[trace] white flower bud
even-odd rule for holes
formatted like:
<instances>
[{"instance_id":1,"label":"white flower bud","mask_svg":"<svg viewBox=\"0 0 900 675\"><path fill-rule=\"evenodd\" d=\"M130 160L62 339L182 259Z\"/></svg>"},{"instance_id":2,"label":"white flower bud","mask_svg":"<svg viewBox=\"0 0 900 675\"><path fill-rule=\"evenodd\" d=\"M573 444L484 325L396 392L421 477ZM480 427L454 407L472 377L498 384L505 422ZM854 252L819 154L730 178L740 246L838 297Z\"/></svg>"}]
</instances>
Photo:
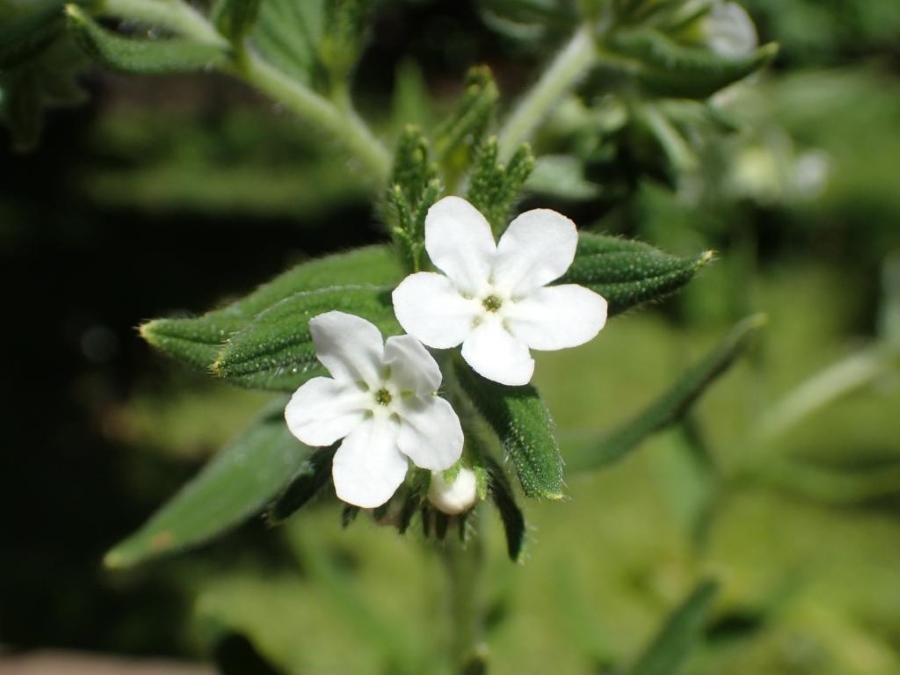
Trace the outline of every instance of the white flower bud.
<instances>
[{"instance_id":1,"label":"white flower bud","mask_svg":"<svg viewBox=\"0 0 900 675\"><path fill-rule=\"evenodd\" d=\"M433 506L444 513L450 515L457 515L467 511L475 504L478 498L475 472L463 466L458 472L453 482L448 484L443 472L433 472L428 497Z\"/></svg>"}]
</instances>

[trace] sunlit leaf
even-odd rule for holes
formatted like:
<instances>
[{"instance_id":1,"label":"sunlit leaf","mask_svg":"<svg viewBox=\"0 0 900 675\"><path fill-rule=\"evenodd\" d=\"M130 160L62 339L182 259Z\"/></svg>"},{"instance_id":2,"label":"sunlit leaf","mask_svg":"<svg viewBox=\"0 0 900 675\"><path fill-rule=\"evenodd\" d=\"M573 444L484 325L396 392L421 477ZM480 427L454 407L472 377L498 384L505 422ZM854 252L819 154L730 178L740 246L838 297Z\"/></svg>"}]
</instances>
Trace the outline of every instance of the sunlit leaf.
<instances>
[{"instance_id":1,"label":"sunlit leaf","mask_svg":"<svg viewBox=\"0 0 900 675\"><path fill-rule=\"evenodd\" d=\"M718 589L718 584L712 580L703 580L692 593L668 618L660 631L632 668L628 671L629 675L675 675L702 634L703 625Z\"/></svg>"},{"instance_id":2,"label":"sunlit leaf","mask_svg":"<svg viewBox=\"0 0 900 675\"><path fill-rule=\"evenodd\" d=\"M374 284L387 286L398 283L403 271L392 253L386 246L372 246L330 256L298 265L241 299L225 307L195 318L157 319L141 325L141 335L153 346L187 364L200 369L210 370L216 362L226 343L234 334L248 327L254 318L279 303L296 295L342 285Z\"/></svg>"},{"instance_id":3,"label":"sunlit leaf","mask_svg":"<svg viewBox=\"0 0 900 675\"><path fill-rule=\"evenodd\" d=\"M614 315L640 304L662 298L678 289L692 279L713 257L709 251L693 259L681 258L664 253L644 243L615 237L585 233L580 233L575 261L558 283L575 283L588 287L605 297L609 304L609 314Z\"/></svg>"},{"instance_id":4,"label":"sunlit leaf","mask_svg":"<svg viewBox=\"0 0 900 675\"><path fill-rule=\"evenodd\" d=\"M515 468L517 476L525 494L531 497L545 497L559 500L563 495L563 468L554 426L548 410L535 388L530 385L511 387L492 382L477 374L464 364L457 363L456 372L463 389L498 437Z\"/></svg>"},{"instance_id":5,"label":"sunlit leaf","mask_svg":"<svg viewBox=\"0 0 900 675\"><path fill-rule=\"evenodd\" d=\"M697 399L745 352L766 322L765 315L754 315L740 322L715 349L691 369L670 389L664 393L639 415L599 441L567 457L570 470L596 469L613 463L624 457L650 435L677 422Z\"/></svg>"}]
</instances>

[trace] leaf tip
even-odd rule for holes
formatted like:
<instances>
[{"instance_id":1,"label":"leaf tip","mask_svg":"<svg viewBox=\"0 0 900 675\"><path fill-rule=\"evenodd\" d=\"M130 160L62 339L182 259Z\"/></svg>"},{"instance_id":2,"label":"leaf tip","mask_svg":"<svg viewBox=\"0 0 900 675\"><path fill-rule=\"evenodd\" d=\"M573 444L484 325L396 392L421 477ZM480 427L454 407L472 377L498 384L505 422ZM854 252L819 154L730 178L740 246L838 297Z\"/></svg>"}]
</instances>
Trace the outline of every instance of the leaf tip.
<instances>
[{"instance_id":1,"label":"leaf tip","mask_svg":"<svg viewBox=\"0 0 900 675\"><path fill-rule=\"evenodd\" d=\"M716 252L713 250L707 250L700 255L697 259L695 263L695 269L699 269L705 266L716 259Z\"/></svg>"},{"instance_id":2,"label":"leaf tip","mask_svg":"<svg viewBox=\"0 0 900 675\"><path fill-rule=\"evenodd\" d=\"M107 569L112 570L116 570L125 568L129 566L129 560L127 556L122 553L118 546L105 554L102 561L103 566Z\"/></svg>"}]
</instances>

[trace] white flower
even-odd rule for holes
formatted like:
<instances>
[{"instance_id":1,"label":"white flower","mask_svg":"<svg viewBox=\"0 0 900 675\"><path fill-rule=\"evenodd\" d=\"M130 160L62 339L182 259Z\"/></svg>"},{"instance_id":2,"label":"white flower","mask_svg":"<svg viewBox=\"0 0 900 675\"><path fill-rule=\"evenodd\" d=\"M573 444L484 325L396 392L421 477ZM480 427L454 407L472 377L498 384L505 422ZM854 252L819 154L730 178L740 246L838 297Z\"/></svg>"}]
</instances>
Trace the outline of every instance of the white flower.
<instances>
[{"instance_id":1,"label":"white flower","mask_svg":"<svg viewBox=\"0 0 900 675\"><path fill-rule=\"evenodd\" d=\"M573 284L545 286L562 275L573 262L578 238L574 222L558 213L547 209L530 210L514 219L496 245L487 220L466 200L448 196L432 206L425 220L425 245L432 263L445 274L422 272L406 277L393 293L394 311L403 328L428 346L441 349L462 345L462 356L476 372L489 379L507 385L524 385L530 381L535 366L528 349L555 350L580 345L595 337L606 321L607 301L589 289Z\"/></svg>"},{"instance_id":2,"label":"white flower","mask_svg":"<svg viewBox=\"0 0 900 675\"><path fill-rule=\"evenodd\" d=\"M462 466L451 483L447 481L441 471L432 473L430 488L428 494L429 501L439 510L448 515L457 515L469 510L478 500L476 475L473 471Z\"/></svg>"},{"instance_id":3,"label":"white flower","mask_svg":"<svg viewBox=\"0 0 900 675\"><path fill-rule=\"evenodd\" d=\"M436 362L419 341L409 335L389 337L385 343L378 329L365 319L341 312L333 311L314 317L309 324L318 359L333 377L313 378L298 389L284 411L290 432L304 443L313 446L328 446L344 438L334 457L332 474L338 497L348 503L365 508L376 507L386 502L405 479L410 458L417 467L436 471L445 470L457 462L462 452L463 434L458 417L449 403L435 394L441 382L441 372Z\"/></svg>"}]
</instances>

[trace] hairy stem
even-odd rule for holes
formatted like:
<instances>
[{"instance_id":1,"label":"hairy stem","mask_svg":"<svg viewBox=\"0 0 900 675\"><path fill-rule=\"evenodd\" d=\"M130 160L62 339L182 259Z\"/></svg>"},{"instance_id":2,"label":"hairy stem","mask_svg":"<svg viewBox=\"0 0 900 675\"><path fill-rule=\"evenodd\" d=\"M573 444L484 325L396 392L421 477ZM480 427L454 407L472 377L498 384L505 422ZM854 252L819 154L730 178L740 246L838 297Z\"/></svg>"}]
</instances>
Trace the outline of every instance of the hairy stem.
<instances>
[{"instance_id":1,"label":"hairy stem","mask_svg":"<svg viewBox=\"0 0 900 675\"><path fill-rule=\"evenodd\" d=\"M479 666L485 663L487 650L483 638L483 601L481 588L484 552L480 536L476 530L463 544L449 535L442 550L442 559L447 576L448 600L451 622L451 635L449 647L450 661L453 665L453 672L462 675L472 672L483 672Z\"/></svg>"},{"instance_id":2,"label":"hairy stem","mask_svg":"<svg viewBox=\"0 0 900 675\"><path fill-rule=\"evenodd\" d=\"M387 181L390 172L391 160L388 152L363 121L346 105L339 106L281 72L251 50L247 50L236 66L235 72L240 78L286 107L303 119L343 145L371 174L372 182L381 184Z\"/></svg>"},{"instance_id":3,"label":"hairy stem","mask_svg":"<svg viewBox=\"0 0 900 675\"><path fill-rule=\"evenodd\" d=\"M538 81L519 102L508 117L499 136L500 158L507 161L521 143L529 140L539 125L564 94L576 85L594 61L595 51L592 36L586 26L577 31L553 61Z\"/></svg>"}]
</instances>

